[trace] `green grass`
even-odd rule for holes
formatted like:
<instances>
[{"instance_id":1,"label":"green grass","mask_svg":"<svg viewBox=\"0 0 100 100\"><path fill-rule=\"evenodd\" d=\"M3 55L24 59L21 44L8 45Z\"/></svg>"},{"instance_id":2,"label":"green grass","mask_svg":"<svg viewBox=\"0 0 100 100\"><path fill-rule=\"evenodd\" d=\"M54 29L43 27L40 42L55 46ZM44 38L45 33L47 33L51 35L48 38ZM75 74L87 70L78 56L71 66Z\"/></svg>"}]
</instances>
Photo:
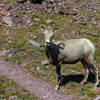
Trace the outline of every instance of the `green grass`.
<instances>
[{"instance_id":1,"label":"green grass","mask_svg":"<svg viewBox=\"0 0 100 100\"><path fill-rule=\"evenodd\" d=\"M38 98L34 95L30 93L30 92L19 86L18 85L18 84L13 81L14 80L8 79L8 78L4 76L0 76L0 100L7 99L5 100L10 100L8 99L12 96L17 96L18 100L37 100Z\"/></svg>"},{"instance_id":2,"label":"green grass","mask_svg":"<svg viewBox=\"0 0 100 100\"><path fill-rule=\"evenodd\" d=\"M56 69L52 64L50 68L47 68L43 65L41 63L42 60L46 59L46 57L44 47L44 37L41 31L40 30L40 24L46 24L46 20L50 19L54 21L55 25L55 27L59 29L59 31L57 35L54 39L57 40L61 40L67 38L67 36L71 36L71 38L87 38L93 42L95 44L96 48L95 58L97 65L97 66L100 70L100 29L98 26L93 25L91 21L86 19L80 20L74 23L72 23L72 20L73 16L69 16L57 14L51 14L45 15L47 14L41 14L37 13L35 14L31 14L29 15L32 19L37 18L41 19L40 20L40 23L38 23L30 27L26 27L17 29L0 26L0 49L2 49L4 48L8 50L16 50L20 52L20 54L17 54L13 55L10 59L6 54L5 59L7 60L16 62L20 64L24 61L27 61L28 64L27 65L25 68L34 76L42 79L47 82L52 83L54 87L56 83ZM76 96L80 96L85 97L81 100L88 100L89 98L93 98L97 95L99 94L100 96L100 93L94 92L92 89L94 85L94 83L90 82L84 85L80 85L79 83L75 82L69 81L66 85L61 87L61 90L64 91L65 94L75 95ZM62 66L64 75L76 75L76 74L71 72L72 69L81 73L84 73L84 69L80 63L79 64L71 65L64 65ZM95 19L99 19L100 17L100 13L99 11L95 12L89 11L88 9L82 8L80 9L78 9L78 13L83 15L85 16L92 17L90 16L97 18ZM27 41L32 40L39 42L40 44L41 42L41 47L38 48L33 46ZM43 75L37 72L36 68L38 67L42 67L45 72L49 73L49 75ZM88 32L97 32L98 34L96 36L85 33ZM82 21L86 21L86 25L82 25L80 22ZM71 35L70 33L72 32L74 31L77 33ZM73 5L72 1L71 3L68 3L68 5ZM7 30L9 30L9 34L5 34L7 33ZM37 36L36 40L35 38L34 40L34 36ZM54 26L52 22L50 25L53 26ZM82 2L83 2L83 0L79 1ZM100 71L99 74L100 76ZM5 90L1 91L2 92Z\"/></svg>"}]
</instances>

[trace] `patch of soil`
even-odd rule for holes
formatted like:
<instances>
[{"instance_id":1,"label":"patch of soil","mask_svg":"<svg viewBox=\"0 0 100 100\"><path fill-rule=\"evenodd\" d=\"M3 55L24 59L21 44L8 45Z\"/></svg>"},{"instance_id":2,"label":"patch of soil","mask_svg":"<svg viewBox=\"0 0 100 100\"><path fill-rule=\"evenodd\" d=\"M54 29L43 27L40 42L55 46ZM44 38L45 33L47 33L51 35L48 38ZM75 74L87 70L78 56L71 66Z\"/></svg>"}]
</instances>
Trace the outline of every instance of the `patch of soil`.
<instances>
[{"instance_id":1,"label":"patch of soil","mask_svg":"<svg viewBox=\"0 0 100 100\"><path fill-rule=\"evenodd\" d=\"M24 67L22 67L16 64L10 62L4 61L1 57L0 59L0 74L4 75L16 81L19 85L33 93L40 98L38 99L41 100L78 100L78 98L76 97L71 97L73 96L62 94L64 93L60 91L56 92L52 89L52 85L47 83L40 79L34 77L29 74L27 70L24 69Z\"/></svg>"}]
</instances>

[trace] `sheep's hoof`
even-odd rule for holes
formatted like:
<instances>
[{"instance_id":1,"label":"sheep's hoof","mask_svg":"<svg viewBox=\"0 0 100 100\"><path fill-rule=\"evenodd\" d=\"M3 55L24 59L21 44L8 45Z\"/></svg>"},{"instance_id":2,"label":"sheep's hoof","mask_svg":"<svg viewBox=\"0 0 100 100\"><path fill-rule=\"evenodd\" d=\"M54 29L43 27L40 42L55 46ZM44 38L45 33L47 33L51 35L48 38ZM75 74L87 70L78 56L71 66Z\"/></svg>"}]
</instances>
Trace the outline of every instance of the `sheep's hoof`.
<instances>
[{"instance_id":1,"label":"sheep's hoof","mask_svg":"<svg viewBox=\"0 0 100 100\"><path fill-rule=\"evenodd\" d=\"M86 81L81 81L80 85L81 84L86 84L88 82Z\"/></svg>"},{"instance_id":2,"label":"sheep's hoof","mask_svg":"<svg viewBox=\"0 0 100 100\"><path fill-rule=\"evenodd\" d=\"M96 83L94 87L99 87L99 83Z\"/></svg>"},{"instance_id":3,"label":"sheep's hoof","mask_svg":"<svg viewBox=\"0 0 100 100\"><path fill-rule=\"evenodd\" d=\"M55 90L56 91L58 91L60 87L58 86L60 85L56 85Z\"/></svg>"}]
</instances>

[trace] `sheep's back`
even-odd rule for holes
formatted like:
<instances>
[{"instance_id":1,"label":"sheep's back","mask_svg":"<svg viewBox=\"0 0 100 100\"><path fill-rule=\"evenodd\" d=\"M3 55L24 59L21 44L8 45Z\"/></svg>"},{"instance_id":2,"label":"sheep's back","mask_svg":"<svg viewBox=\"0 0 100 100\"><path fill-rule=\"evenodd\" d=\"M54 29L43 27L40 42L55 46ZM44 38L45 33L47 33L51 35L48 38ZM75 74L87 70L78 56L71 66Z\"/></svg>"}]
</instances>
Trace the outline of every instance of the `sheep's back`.
<instances>
[{"instance_id":1,"label":"sheep's back","mask_svg":"<svg viewBox=\"0 0 100 100\"><path fill-rule=\"evenodd\" d=\"M85 50L85 48L84 41L81 40L80 42L80 39L74 39L72 40L68 40L63 42L65 46L64 49L61 49L60 52L64 57L64 61L67 62L75 62L83 58Z\"/></svg>"}]
</instances>

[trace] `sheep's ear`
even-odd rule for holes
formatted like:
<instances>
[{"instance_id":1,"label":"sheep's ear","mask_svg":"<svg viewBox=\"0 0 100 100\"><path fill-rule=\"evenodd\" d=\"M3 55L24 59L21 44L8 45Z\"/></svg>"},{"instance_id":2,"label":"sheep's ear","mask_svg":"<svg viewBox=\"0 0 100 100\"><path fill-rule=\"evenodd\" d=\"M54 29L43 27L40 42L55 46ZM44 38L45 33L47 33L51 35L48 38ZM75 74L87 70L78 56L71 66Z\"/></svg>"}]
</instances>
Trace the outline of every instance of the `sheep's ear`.
<instances>
[{"instance_id":1,"label":"sheep's ear","mask_svg":"<svg viewBox=\"0 0 100 100\"><path fill-rule=\"evenodd\" d=\"M46 29L46 26L44 25L40 25L41 31L44 33Z\"/></svg>"},{"instance_id":2,"label":"sheep's ear","mask_svg":"<svg viewBox=\"0 0 100 100\"><path fill-rule=\"evenodd\" d=\"M58 28L54 28L53 31L54 34L57 34L58 32Z\"/></svg>"}]
</instances>

